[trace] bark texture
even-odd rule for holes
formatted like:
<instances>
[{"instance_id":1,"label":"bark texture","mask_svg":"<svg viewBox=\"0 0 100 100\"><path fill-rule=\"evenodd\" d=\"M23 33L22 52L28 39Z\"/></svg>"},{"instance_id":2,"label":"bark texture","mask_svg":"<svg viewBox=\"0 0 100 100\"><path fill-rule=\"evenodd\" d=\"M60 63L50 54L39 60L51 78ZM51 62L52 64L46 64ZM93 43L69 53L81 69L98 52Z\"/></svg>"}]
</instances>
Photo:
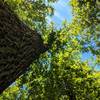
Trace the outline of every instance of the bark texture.
<instances>
[{"instance_id":1,"label":"bark texture","mask_svg":"<svg viewBox=\"0 0 100 100\"><path fill-rule=\"evenodd\" d=\"M1 0L0 1L0 93L1 93L10 85L21 75L26 71L28 67L32 62L34 60L39 57L40 54L46 51L46 49L41 38L41 37L36 31L32 30L27 26L20 20L19 19L17 15L12 11L8 5Z\"/></svg>"}]
</instances>

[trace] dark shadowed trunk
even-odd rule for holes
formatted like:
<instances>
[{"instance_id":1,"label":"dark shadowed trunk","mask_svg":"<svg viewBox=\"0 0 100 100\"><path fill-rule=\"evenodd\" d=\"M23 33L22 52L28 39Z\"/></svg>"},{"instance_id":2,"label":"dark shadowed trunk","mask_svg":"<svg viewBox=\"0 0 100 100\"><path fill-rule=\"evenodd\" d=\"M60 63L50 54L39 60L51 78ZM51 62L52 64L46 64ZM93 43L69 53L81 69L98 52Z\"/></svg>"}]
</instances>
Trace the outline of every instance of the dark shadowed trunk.
<instances>
[{"instance_id":1,"label":"dark shadowed trunk","mask_svg":"<svg viewBox=\"0 0 100 100\"><path fill-rule=\"evenodd\" d=\"M39 57L40 54L46 51L46 49L44 45L40 35L36 32L32 30L28 27L21 21L19 19L17 15L10 9L8 5L0 0L0 93L1 93L13 82L22 74L24 73L32 62L34 60Z\"/></svg>"}]
</instances>

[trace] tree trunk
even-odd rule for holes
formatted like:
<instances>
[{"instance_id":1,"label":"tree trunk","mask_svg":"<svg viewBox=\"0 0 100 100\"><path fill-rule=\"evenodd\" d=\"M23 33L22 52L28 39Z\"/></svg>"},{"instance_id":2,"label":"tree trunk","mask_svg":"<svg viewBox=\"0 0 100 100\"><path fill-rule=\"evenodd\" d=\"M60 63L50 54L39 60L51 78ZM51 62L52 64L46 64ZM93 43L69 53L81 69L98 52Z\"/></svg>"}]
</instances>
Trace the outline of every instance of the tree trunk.
<instances>
[{"instance_id":1,"label":"tree trunk","mask_svg":"<svg viewBox=\"0 0 100 100\"><path fill-rule=\"evenodd\" d=\"M0 1L0 93L1 93L10 85L21 75L24 73L32 62L34 60L39 57L40 54L46 51L46 49L44 45L40 35L36 32L32 30L28 27L20 20L19 19L17 15L12 11L8 5L1 0Z\"/></svg>"}]
</instances>

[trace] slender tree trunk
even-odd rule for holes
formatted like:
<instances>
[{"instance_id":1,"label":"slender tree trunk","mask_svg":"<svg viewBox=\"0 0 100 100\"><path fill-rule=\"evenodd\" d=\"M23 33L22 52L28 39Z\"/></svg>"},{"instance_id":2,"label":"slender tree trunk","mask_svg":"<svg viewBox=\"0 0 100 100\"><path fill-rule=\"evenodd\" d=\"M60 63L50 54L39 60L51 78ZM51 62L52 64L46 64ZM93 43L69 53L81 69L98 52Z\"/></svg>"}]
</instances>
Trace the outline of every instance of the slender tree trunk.
<instances>
[{"instance_id":1,"label":"slender tree trunk","mask_svg":"<svg viewBox=\"0 0 100 100\"><path fill-rule=\"evenodd\" d=\"M21 75L24 73L32 62L34 60L39 57L40 54L46 51L46 49L44 45L40 35L36 32L32 30L28 27L20 20L19 19L17 15L12 11L8 5L1 0L0 1L0 93L1 93L11 84Z\"/></svg>"}]
</instances>

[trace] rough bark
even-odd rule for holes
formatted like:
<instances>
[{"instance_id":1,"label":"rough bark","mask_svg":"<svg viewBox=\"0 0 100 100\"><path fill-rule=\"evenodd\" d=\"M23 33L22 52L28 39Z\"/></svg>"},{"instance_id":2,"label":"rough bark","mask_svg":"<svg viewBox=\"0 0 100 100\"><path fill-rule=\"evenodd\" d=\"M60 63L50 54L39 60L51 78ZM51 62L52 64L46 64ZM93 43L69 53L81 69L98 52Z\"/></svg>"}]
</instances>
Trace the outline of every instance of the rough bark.
<instances>
[{"instance_id":1,"label":"rough bark","mask_svg":"<svg viewBox=\"0 0 100 100\"><path fill-rule=\"evenodd\" d=\"M0 93L1 93L10 85L21 75L24 73L32 62L34 60L39 57L40 54L46 51L46 49L41 38L41 37L36 31L32 30L27 26L20 20L19 19L17 15L12 11L8 5L0 0Z\"/></svg>"}]
</instances>

